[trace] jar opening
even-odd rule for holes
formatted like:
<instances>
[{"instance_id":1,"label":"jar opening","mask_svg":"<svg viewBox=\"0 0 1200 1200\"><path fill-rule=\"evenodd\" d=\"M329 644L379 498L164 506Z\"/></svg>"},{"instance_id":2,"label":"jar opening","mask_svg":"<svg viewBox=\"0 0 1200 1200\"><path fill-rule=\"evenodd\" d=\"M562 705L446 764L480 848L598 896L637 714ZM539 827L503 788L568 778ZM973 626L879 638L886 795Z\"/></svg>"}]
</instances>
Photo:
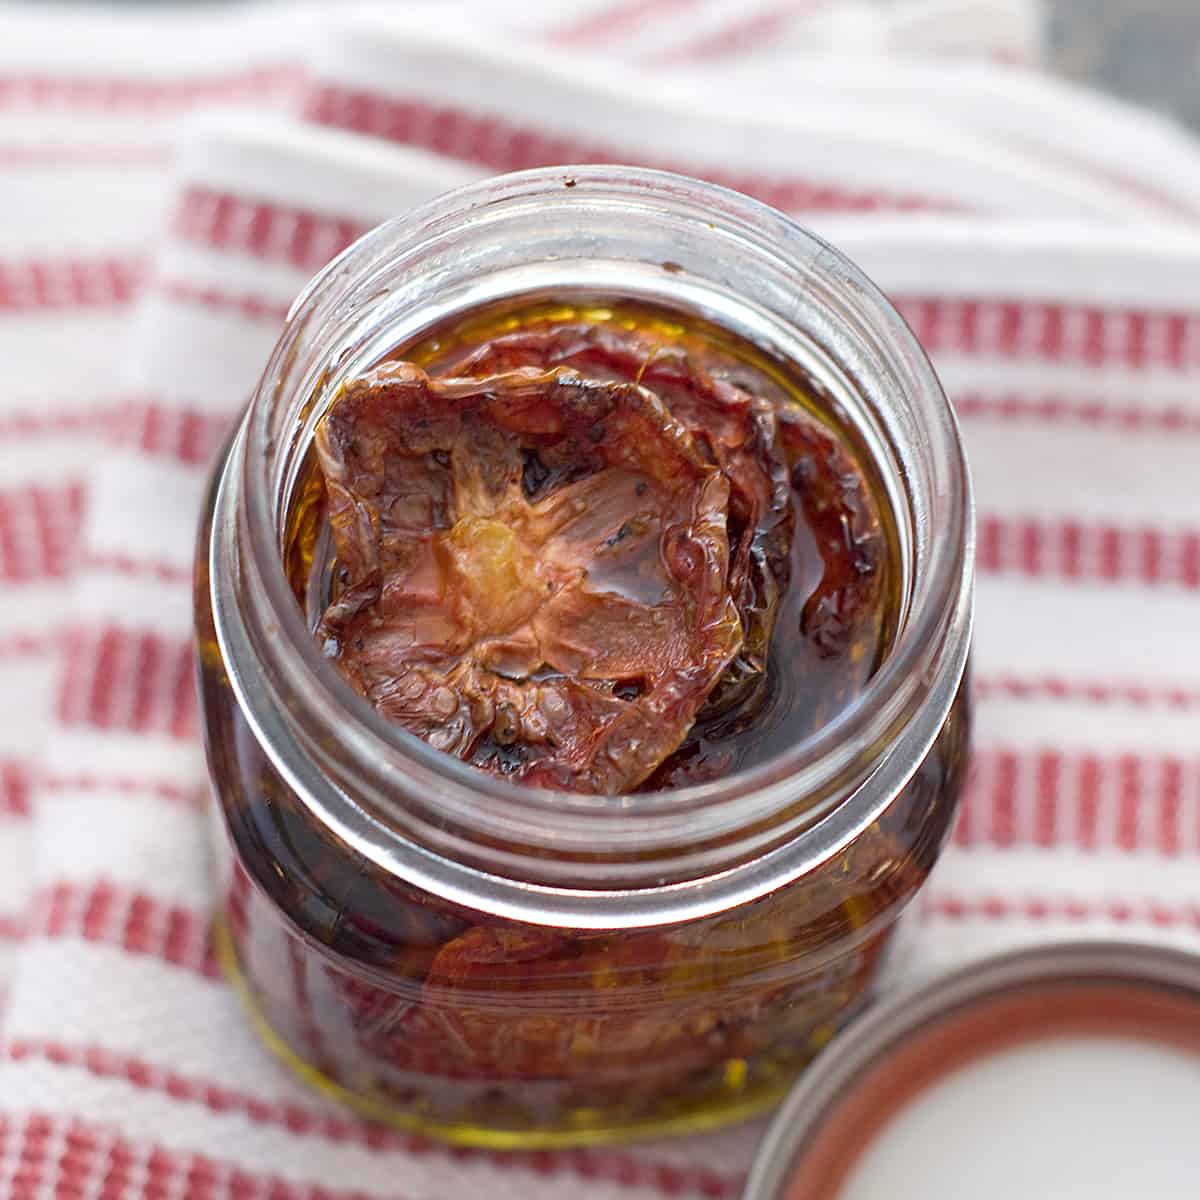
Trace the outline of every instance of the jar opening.
<instances>
[{"instance_id":1,"label":"jar opening","mask_svg":"<svg viewBox=\"0 0 1200 1200\"><path fill-rule=\"evenodd\" d=\"M298 300L252 404L221 484L212 566L214 613L233 684L254 729L303 801L374 860L401 857L444 896L462 870L492 874L498 896L521 909L569 902L580 919L598 895L658 896L634 907L649 923L770 889L835 852L886 806L921 762L945 720L963 672L969 640L973 543L970 491L954 418L922 351L900 318L868 280L838 253L782 216L736 193L664 173L592 166L526 172L470 186L368 234L325 269ZM815 732L761 765L701 786L612 797L548 791L511 784L443 754L384 719L326 661L305 624L283 571L281 539L289 502L316 425L345 381L452 316L489 305L565 295L663 304L725 328L809 374L875 464L893 515L903 580L897 629L888 653L859 696Z\"/></svg>"}]
</instances>

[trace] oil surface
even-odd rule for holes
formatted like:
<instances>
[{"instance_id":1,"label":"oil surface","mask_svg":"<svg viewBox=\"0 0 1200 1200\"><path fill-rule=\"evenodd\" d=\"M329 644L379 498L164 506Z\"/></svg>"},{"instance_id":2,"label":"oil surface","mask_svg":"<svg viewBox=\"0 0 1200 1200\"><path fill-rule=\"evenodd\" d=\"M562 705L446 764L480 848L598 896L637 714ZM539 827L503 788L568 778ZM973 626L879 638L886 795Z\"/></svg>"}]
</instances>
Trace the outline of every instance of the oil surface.
<instances>
[{"instance_id":1,"label":"oil surface","mask_svg":"<svg viewBox=\"0 0 1200 1200\"><path fill-rule=\"evenodd\" d=\"M873 464L831 405L799 370L713 325L663 309L637 305L554 302L476 311L387 356L412 363L438 378L456 376L476 363L534 366L568 365L597 380L644 383L672 410L693 400L678 381L654 382L671 355L752 396L769 401L779 415L779 446L774 452L787 461L794 519L761 678L736 705L711 703L702 709L680 747L640 786L642 791L703 782L770 760L825 724L858 696L884 656L896 626L900 587L894 525ZM326 484L315 454L310 451L292 496L284 546L285 566L296 596L315 632L345 578L330 533ZM607 575L598 564L590 572L591 586L645 602L652 597L627 590L631 574ZM608 352L594 345L564 352L562 343L571 330L598 330L612 342ZM555 351L531 343L558 338ZM336 657L340 647L331 643L326 649Z\"/></svg>"}]
</instances>

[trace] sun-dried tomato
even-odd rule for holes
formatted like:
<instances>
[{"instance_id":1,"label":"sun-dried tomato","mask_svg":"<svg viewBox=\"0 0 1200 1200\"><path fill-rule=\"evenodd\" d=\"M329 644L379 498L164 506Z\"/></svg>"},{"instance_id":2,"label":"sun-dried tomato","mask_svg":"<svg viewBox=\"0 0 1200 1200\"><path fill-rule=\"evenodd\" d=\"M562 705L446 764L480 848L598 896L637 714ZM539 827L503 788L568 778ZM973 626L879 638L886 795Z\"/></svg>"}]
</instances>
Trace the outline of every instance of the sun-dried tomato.
<instances>
[{"instance_id":1,"label":"sun-dried tomato","mask_svg":"<svg viewBox=\"0 0 1200 1200\"><path fill-rule=\"evenodd\" d=\"M744 387L732 378L737 366L698 338L665 341L661 337L616 323L574 322L544 324L501 335L450 361L455 372L470 375L527 366L571 366L586 370L591 377L637 382L653 390L698 442L707 460L719 466L729 482L730 587L743 622L744 644L706 705L706 716L745 706L765 682L769 649L780 597L788 585L794 516L787 466L777 449L775 396L764 395L760 377L757 389Z\"/></svg>"},{"instance_id":2,"label":"sun-dried tomato","mask_svg":"<svg viewBox=\"0 0 1200 1200\"><path fill-rule=\"evenodd\" d=\"M560 1078L628 1071L631 1064L650 1071L656 1058L666 1057L674 1068L690 1051L700 1062L713 1053L703 1040L720 1022L710 966L690 948L654 931L599 938L555 938L553 931L476 927L443 947L425 979L425 1014L436 1014L436 1033L451 1058L461 1056L483 1075ZM648 995L656 998L653 1006L635 1003ZM563 996L571 996L570 1012L564 1012Z\"/></svg>"},{"instance_id":3,"label":"sun-dried tomato","mask_svg":"<svg viewBox=\"0 0 1200 1200\"><path fill-rule=\"evenodd\" d=\"M885 608L881 601L885 583L887 546L877 507L863 473L839 440L808 413L793 404L780 409L779 434L789 463L792 487L816 540L824 566L821 582L807 599L802 611L800 631L817 649L822 658L843 658L857 675L872 670L880 639Z\"/></svg>"},{"instance_id":4,"label":"sun-dried tomato","mask_svg":"<svg viewBox=\"0 0 1200 1200\"><path fill-rule=\"evenodd\" d=\"M850 854L837 877L808 890L803 901L767 898L732 915L678 928L586 936L528 926L475 926L442 946L424 982L421 1034L440 1045L442 1055L480 1074L535 1079L653 1072L657 1061L676 1069L690 1059L700 1063L753 1047L757 1022L765 1018L772 1033L791 1016L798 1026L813 1023L809 1005L828 1006L837 981L823 976L810 997L801 996L786 967L845 928L870 923L887 893L872 894L864 876L878 860L858 864ZM388 1047L403 1058L415 1031L406 1025L403 1038ZM858 917L846 916L847 896L859 905Z\"/></svg>"},{"instance_id":5,"label":"sun-dried tomato","mask_svg":"<svg viewBox=\"0 0 1200 1200\"><path fill-rule=\"evenodd\" d=\"M408 363L387 363L350 385L324 419L316 437L338 566L335 593L317 631L347 677L384 714L443 750L481 767L533 784L604 793L629 791L679 746L743 642L742 622L729 588L729 482L653 392L636 384L596 381L565 368L514 370L477 378L432 378Z\"/></svg>"}]
</instances>

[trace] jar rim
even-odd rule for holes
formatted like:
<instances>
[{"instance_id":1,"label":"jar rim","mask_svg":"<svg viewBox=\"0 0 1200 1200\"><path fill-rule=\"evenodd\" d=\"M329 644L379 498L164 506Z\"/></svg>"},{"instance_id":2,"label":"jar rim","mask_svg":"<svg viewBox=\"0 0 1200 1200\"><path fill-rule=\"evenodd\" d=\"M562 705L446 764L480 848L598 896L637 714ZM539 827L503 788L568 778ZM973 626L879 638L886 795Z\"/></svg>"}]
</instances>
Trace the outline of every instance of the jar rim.
<instances>
[{"instance_id":1,"label":"jar rim","mask_svg":"<svg viewBox=\"0 0 1200 1200\"><path fill-rule=\"evenodd\" d=\"M948 714L964 672L971 625L974 539L971 489L955 418L924 352L898 313L862 272L832 247L787 217L741 193L669 173L606 164L538 169L492 178L457 189L366 234L316 276L292 305L287 325L257 388L220 485L210 567L217 632L237 699L272 761L316 817L366 856L445 897L501 913L541 923L654 925L719 909L769 891L824 861L874 820L922 762ZM922 421L915 431L938 457L941 528L923 531L925 554L912 584L907 611L884 660L856 699L820 728L767 762L709 783L629 796L598 796L523 787L464 764L383 718L344 681L304 623L279 554L280 432L273 420L279 388L301 339L346 308L349 292L362 293L399 252L438 242L472 222L495 228L524 205L557 206L586 219L589 205L614 203L705 219L709 228L806 275L827 282L859 323L874 333ZM622 877L611 861L569 856L624 829L626 849L669 842L706 814L718 813L732 839L697 877L677 877L666 860ZM491 850L482 860L446 852L447 829L476 828ZM804 819L799 803L852 778L828 811ZM881 761L868 761L852 747L889 745ZM497 842L523 849L497 859ZM790 838L773 820L790 813ZM388 806L388 783L406 802ZM510 868L499 874L485 864L498 861Z\"/></svg>"}]
</instances>

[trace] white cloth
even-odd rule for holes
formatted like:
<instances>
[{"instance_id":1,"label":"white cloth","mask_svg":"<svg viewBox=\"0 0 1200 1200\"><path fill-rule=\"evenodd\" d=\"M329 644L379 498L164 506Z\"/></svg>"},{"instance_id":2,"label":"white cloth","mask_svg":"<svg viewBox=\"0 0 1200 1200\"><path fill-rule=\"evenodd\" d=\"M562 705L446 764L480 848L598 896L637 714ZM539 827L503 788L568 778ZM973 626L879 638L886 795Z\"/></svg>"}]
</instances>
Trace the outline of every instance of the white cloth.
<instances>
[{"instance_id":1,"label":"white cloth","mask_svg":"<svg viewBox=\"0 0 1200 1200\"><path fill-rule=\"evenodd\" d=\"M733 1197L762 1127L627 1149L504 1156L451 1150L366 1126L293 1082L259 1047L211 962L204 794L189 657L192 536L209 453L252 386L292 298L312 272L358 232L456 183L507 167L601 155L718 177L791 209L853 256L898 302L931 352L962 419L980 507L976 764L959 830L923 901L909 968L922 971L1004 941L1105 922L1194 941L1200 921L1195 868L1200 849L1200 496L1195 467L1200 428L1200 149L1171 123L1041 75L1036 7L1011 0L557 1L514 5L329 6L284 3L116 13L37 4L0 5L0 770L0 974L7 997L0 1062L0 1196L453 1200L459 1196Z\"/></svg>"}]
</instances>

